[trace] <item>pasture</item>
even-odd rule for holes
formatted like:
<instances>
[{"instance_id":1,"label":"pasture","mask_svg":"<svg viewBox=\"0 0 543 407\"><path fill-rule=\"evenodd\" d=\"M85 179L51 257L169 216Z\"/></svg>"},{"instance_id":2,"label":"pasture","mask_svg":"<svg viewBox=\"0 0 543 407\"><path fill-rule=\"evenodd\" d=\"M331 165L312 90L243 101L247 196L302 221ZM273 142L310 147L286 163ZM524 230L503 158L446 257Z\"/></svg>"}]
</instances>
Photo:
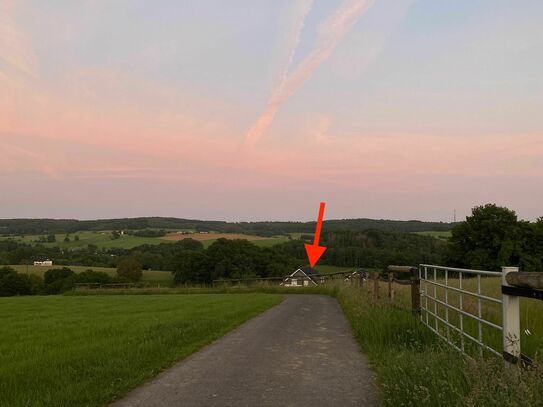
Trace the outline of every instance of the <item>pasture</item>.
<instances>
[{"instance_id":1,"label":"pasture","mask_svg":"<svg viewBox=\"0 0 543 407\"><path fill-rule=\"evenodd\" d=\"M59 247L63 249L68 249L75 250L85 248L90 244L95 245L100 249L115 248L119 248L128 249L145 244L152 244L169 243L154 237L141 237L124 234L117 239L111 239L111 231L83 231L73 233L69 235L70 241L65 243L66 234L55 234L56 241L52 242L40 243L47 247ZM11 238L25 243L34 244L39 243L39 238L47 235L25 235L23 236L16 236ZM80 240L74 240L76 235Z\"/></svg>"},{"instance_id":2,"label":"pasture","mask_svg":"<svg viewBox=\"0 0 543 407\"><path fill-rule=\"evenodd\" d=\"M170 233L159 239L161 240L170 242L173 241L178 241L186 239L193 239L201 242L204 246L204 248L208 248L212 244L218 239L222 238L227 239L240 239L247 240L256 245L263 247L270 247L276 244L284 242L288 240L286 237L275 237L271 238L237 233L218 233L211 232L207 233Z\"/></svg>"},{"instance_id":3,"label":"pasture","mask_svg":"<svg viewBox=\"0 0 543 407\"><path fill-rule=\"evenodd\" d=\"M116 239L111 239L111 231L83 231L73 233L69 235L70 241L66 242L64 240L67 234L55 234L56 241L52 242L40 243L47 247L59 247L63 249L75 250L87 248L89 244L94 245L99 249L108 249L113 248L130 249L144 244L155 245L163 243L173 243L183 239L191 238L202 242L204 249L208 247L219 238L234 239L246 239L259 246L264 247L270 247L276 244L288 241L288 237L265 237L242 234L230 233L188 233L184 234L170 233L163 237L142 237L125 234ZM24 236L0 237L0 239L6 239L10 238L24 243L35 244L39 243L40 238L46 237L46 235L26 235ZM75 240L76 235L79 240Z\"/></svg>"},{"instance_id":4,"label":"pasture","mask_svg":"<svg viewBox=\"0 0 543 407\"><path fill-rule=\"evenodd\" d=\"M429 236L438 239L447 241L452 235L451 231L422 231L420 232L412 232L412 233L424 236Z\"/></svg>"},{"instance_id":5,"label":"pasture","mask_svg":"<svg viewBox=\"0 0 543 407\"><path fill-rule=\"evenodd\" d=\"M281 302L281 295L251 294L199 295L95 296L75 297L65 296L0 298L0 407L34 406L100 406L120 397L146 380L252 317Z\"/></svg>"}]
</instances>

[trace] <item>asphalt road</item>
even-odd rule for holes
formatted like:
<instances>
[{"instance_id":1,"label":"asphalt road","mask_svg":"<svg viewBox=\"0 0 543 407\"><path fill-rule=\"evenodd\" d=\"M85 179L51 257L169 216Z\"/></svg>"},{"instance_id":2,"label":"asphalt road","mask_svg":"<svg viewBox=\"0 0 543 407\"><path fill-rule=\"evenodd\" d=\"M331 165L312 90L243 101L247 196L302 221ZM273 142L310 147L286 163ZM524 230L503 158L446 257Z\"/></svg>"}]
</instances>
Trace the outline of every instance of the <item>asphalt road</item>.
<instances>
[{"instance_id":1,"label":"asphalt road","mask_svg":"<svg viewBox=\"0 0 543 407\"><path fill-rule=\"evenodd\" d=\"M336 300L327 296L309 295L293 295L286 298L283 302L182 361L131 393L124 399L114 403L113 407L143 406L147 407L260 406L372 406L378 404L372 375L364 355L360 352L345 318Z\"/></svg>"}]
</instances>

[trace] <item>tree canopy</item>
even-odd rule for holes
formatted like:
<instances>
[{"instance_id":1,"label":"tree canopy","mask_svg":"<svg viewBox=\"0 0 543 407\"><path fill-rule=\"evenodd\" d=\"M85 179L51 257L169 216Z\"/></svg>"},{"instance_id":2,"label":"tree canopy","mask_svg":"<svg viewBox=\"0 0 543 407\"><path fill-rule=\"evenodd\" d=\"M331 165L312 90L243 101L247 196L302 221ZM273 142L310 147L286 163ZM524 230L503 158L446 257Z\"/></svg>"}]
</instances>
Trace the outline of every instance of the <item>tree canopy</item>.
<instances>
[{"instance_id":1,"label":"tree canopy","mask_svg":"<svg viewBox=\"0 0 543 407\"><path fill-rule=\"evenodd\" d=\"M535 223L518 220L516 213L512 210L492 204L473 208L471 216L467 217L465 222L459 224L453 228L451 237L449 241L450 246L449 259L455 266L478 269L498 270L503 266L519 266L525 271L543 271L543 218L538 219Z\"/></svg>"}]
</instances>

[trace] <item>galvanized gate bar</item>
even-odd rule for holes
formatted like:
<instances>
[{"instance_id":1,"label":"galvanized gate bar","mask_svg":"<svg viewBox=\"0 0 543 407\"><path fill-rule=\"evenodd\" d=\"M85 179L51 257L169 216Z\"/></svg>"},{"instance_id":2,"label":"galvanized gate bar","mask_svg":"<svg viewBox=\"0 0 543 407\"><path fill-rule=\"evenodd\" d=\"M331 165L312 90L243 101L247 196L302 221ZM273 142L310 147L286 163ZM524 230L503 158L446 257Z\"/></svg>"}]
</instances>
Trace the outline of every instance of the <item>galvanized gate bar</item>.
<instances>
[{"instance_id":1,"label":"galvanized gate bar","mask_svg":"<svg viewBox=\"0 0 543 407\"><path fill-rule=\"evenodd\" d=\"M483 330L484 325L502 332L502 326L484 319L482 311L482 302L485 301L496 304L502 304L502 300L482 294L481 285L482 280L481 276L490 277L501 277L503 273L492 271L465 269L423 264L419 265L419 272L421 295L424 299L421 303L421 321L426 325L437 335L446 342L462 353L466 354L465 338L477 345L481 356L485 350L500 357L502 352L491 347L484 343ZM464 316L477 321L477 338L465 332ZM475 276L477 284L476 292L469 291L464 288L464 274ZM475 315L465 310L464 294L476 299L477 310ZM459 307L450 303L449 290L459 294ZM458 326L450 322L449 309L459 314ZM449 285L453 278L450 273L457 273L459 283L457 288ZM460 340L458 345L451 337L451 331L459 334ZM438 287L444 289L444 299L438 298ZM439 315L438 306L444 306L444 316ZM443 281L438 281L438 272L442 272L444 277ZM429 300L434 304L430 311ZM430 316L435 320L430 325ZM444 329L440 330L440 323L444 325ZM429 268L431 273L429 279Z\"/></svg>"}]
</instances>

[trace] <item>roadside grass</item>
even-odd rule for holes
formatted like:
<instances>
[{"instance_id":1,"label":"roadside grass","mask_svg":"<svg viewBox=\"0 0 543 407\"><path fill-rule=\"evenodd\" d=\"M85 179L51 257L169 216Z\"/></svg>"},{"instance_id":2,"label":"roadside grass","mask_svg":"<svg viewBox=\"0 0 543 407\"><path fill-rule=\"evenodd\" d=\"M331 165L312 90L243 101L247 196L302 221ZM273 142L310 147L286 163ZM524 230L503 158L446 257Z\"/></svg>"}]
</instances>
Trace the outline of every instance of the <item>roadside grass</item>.
<instances>
[{"instance_id":1,"label":"roadside grass","mask_svg":"<svg viewBox=\"0 0 543 407\"><path fill-rule=\"evenodd\" d=\"M347 287L336 289L335 293L353 329L355 335L363 350L368 356L377 375L382 394L381 403L386 406L543 406L543 369L538 367L527 370L516 368L505 368L502 359L491 356L467 358L441 341L409 311L408 288L400 286L394 306L385 298L381 298L376 304L372 304L372 295L369 289ZM538 338L542 337L543 333L538 330ZM534 315L541 315L538 310Z\"/></svg>"},{"instance_id":2,"label":"roadside grass","mask_svg":"<svg viewBox=\"0 0 543 407\"><path fill-rule=\"evenodd\" d=\"M522 352L533 359L540 358L543 348L543 302L526 298L520 298L521 340ZM448 319L450 323L459 328L461 318L464 326L464 331L474 338L478 338L478 324L474 319L466 316L461 317L460 313L451 309L447 312L442 304L436 304L429 299L421 297L422 305L426 305L432 312L436 312L443 319ZM476 297L465 294L461 297L458 293L451 290L446 295L445 288L422 284L420 290L428 290L431 296L436 296L439 300L444 301L447 295L449 303L457 308L460 308L460 300L462 300L464 310L474 315L478 315L478 301ZM502 313L501 304L481 300L481 314L484 319L502 326ZM501 279L492 277L488 278L482 277L481 282L481 293L488 297L501 299ZM491 327L481 324L481 332L485 343L501 352L502 346L502 337L501 332ZM394 284L395 298L394 303L408 309L410 305L410 287ZM445 336L449 335L452 341L460 346L460 337L451 329L447 330L442 322L438 320L438 327ZM463 289L475 293L477 289L477 278L463 278ZM465 345L473 354L480 349L466 339ZM448 278L448 284L452 287L459 288L459 278ZM381 295L387 295L387 284L380 282ZM431 326L435 326L435 318L428 314L428 322ZM444 284L444 278L437 278L438 283ZM425 312L422 317L426 319Z\"/></svg>"},{"instance_id":3,"label":"roadside grass","mask_svg":"<svg viewBox=\"0 0 543 407\"><path fill-rule=\"evenodd\" d=\"M101 406L113 401L169 366L246 321L281 301L282 295L251 294L242 295L222 294L123 296L117 295L78 297L65 296L0 298L0 407L34 406Z\"/></svg>"},{"instance_id":4,"label":"roadside grass","mask_svg":"<svg viewBox=\"0 0 543 407\"><path fill-rule=\"evenodd\" d=\"M88 270L92 270L98 272L104 272L113 277L117 275L116 268L85 266L58 265L50 266L16 265L8 265L19 273L37 275L42 277L47 270L57 268L68 267L76 273L80 273ZM148 270L143 270L142 282L157 284L164 286L171 286L173 283L173 278L172 273L168 271Z\"/></svg>"}]
</instances>

